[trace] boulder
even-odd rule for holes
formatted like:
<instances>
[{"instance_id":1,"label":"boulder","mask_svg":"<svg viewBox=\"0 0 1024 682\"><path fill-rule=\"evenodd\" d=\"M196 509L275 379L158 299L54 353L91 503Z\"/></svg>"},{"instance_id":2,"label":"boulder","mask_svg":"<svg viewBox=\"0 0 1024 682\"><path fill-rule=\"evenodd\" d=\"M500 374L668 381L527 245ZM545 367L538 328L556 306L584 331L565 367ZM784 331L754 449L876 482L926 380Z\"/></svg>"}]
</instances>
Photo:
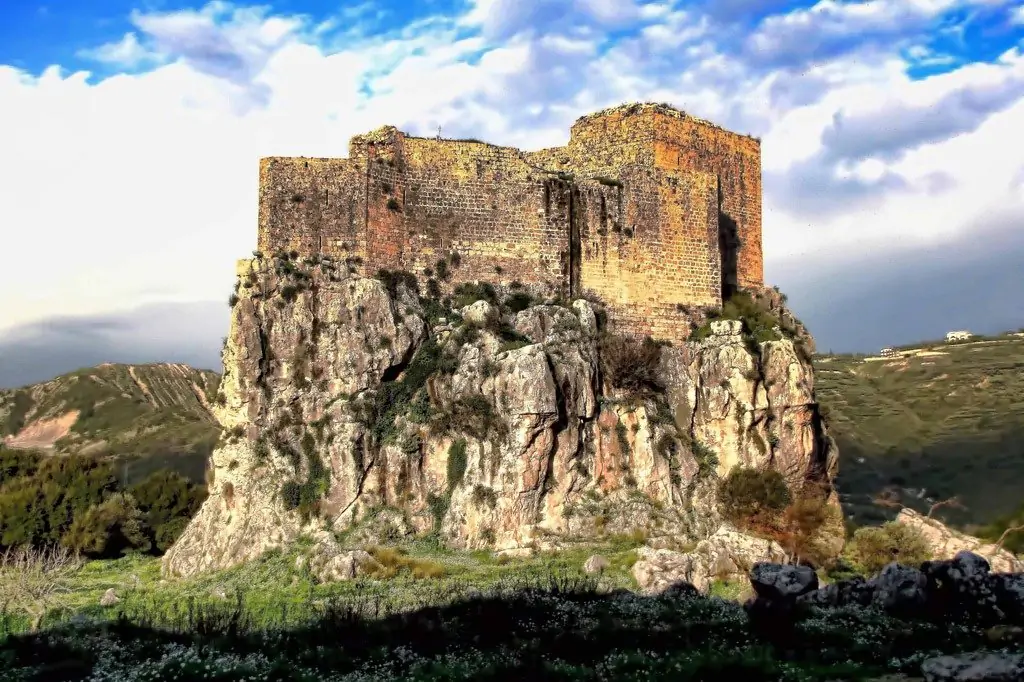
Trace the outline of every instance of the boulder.
<instances>
[{"instance_id":1,"label":"boulder","mask_svg":"<svg viewBox=\"0 0 1024 682\"><path fill-rule=\"evenodd\" d=\"M927 682L1019 682L1024 679L1024 654L996 652L977 652L965 654L941 656L925 660L922 665L922 672Z\"/></svg>"},{"instance_id":2,"label":"boulder","mask_svg":"<svg viewBox=\"0 0 1024 682\"><path fill-rule=\"evenodd\" d=\"M466 323L480 327L486 327L497 321L499 313L496 307L487 301L483 300L479 300L469 305L464 307L460 310L460 314Z\"/></svg>"},{"instance_id":3,"label":"boulder","mask_svg":"<svg viewBox=\"0 0 1024 682\"><path fill-rule=\"evenodd\" d=\"M120 599L113 588L108 588L100 598L100 606L105 607L109 607L114 605L120 601Z\"/></svg>"},{"instance_id":4,"label":"boulder","mask_svg":"<svg viewBox=\"0 0 1024 682\"><path fill-rule=\"evenodd\" d=\"M924 606L927 601L927 580L924 574L918 569L890 562L872 581L873 592L872 603L891 611L898 611L902 613L910 613L919 612Z\"/></svg>"},{"instance_id":5,"label":"boulder","mask_svg":"<svg viewBox=\"0 0 1024 682\"><path fill-rule=\"evenodd\" d=\"M589 575L597 575L602 573L610 566L610 562L605 557L598 555L593 555L587 559L583 566L583 571Z\"/></svg>"},{"instance_id":6,"label":"boulder","mask_svg":"<svg viewBox=\"0 0 1024 682\"><path fill-rule=\"evenodd\" d=\"M905 508L900 511L895 520L918 530L928 544L935 558L940 559L951 559L961 552L968 551L985 559L994 572L1015 572L1024 571L1024 564L1012 553L991 543L986 543L976 537L964 534L948 527L936 519L927 517L911 509Z\"/></svg>"},{"instance_id":7,"label":"boulder","mask_svg":"<svg viewBox=\"0 0 1024 682\"><path fill-rule=\"evenodd\" d=\"M660 593L672 585L680 582L691 584L702 592L706 592L715 580L730 580L743 579L752 566L763 561L782 561L785 556L784 550L773 541L748 536L728 527L723 526L707 539L700 541L689 553L643 546L638 552L639 558L631 571L645 594Z\"/></svg>"},{"instance_id":8,"label":"boulder","mask_svg":"<svg viewBox=\"0 0 1024 682\"><path fill-rule=\"evenodd\" d=\"M991 573L986 558L963 550L952 559L924 562L919 569L894 563L888 565L877 575L869 579L858 577L839 581L802 595L798 600L804 604L825 607L835 607L851 605L878 606L896 615L907 617L962 621L993 625L1002 624L1024 624L1024 573Z\"/></svg>"},{"instance_id":9,"label":"boulder","mask_svg":"<svg viewBox=\"0 0 1024 682\"><path fill-rule=\"evenodd\" d=\"M331 551L322 549L310 558L309 565L311 575L321 583L351 580L362 574L369 573L382 567L366 550L341 550Z\"/></svg>"},{"instance_id":10,"label":"boulder","mask_svg":"<svg viewBox=\"0 0 1024 682\"><path fill-rule=\"evenodd\" d=\"M750 570L750 580L753 588L758 597L769 600L794 601L799 597L818 588L818 577L814 570L807 566L791 565L783 565L775 563L759 562Z\"/></svg>"}]
</instances>

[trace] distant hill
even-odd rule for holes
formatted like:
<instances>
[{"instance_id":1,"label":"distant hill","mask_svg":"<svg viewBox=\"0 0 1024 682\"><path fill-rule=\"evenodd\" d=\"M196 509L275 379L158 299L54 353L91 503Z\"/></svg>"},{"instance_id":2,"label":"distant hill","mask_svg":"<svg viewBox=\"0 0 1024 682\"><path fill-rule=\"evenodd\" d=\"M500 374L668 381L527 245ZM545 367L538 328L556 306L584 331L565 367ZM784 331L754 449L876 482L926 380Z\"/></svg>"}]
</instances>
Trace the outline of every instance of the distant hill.
<instances>
[{"instance_id":1,"label":"distant hill","mask_svg":"<svg viewBox=\"0 0 1024 682\"><path fill-rule=\"evenodd\" d=\"M11 390L0 390L0 435L4 446L14 449L36 449L60 454L81 453L115 457L125 462L124 471L128 484L144 479L152 471L166 466L197 482L202 482L207 460L221 430L208 408L220 381L219 374L179 364L150 364L140 365L106 364L63 375L48 381Z\"/></svg>"},{"instance_id":2,"label":"distant hill","mask_svg":"<svg viewBox=\"0 0 1024 682\"><path fill-rule=\"evenodd\" d=\"M924 512L936 501L958 495L966 509L936 509L936 516L963 527L988 523L1020 507L1024 488L1024 334L1006 334L999 337L949 344L939 341L901 349L899 357L875 358L844 355L815 358L816 389L841 452L838 484L847 510L859 522L874 522L893 512L870 502L873 497L890 486L898 489L902 502Z\"/></svg>"}]
</instances>

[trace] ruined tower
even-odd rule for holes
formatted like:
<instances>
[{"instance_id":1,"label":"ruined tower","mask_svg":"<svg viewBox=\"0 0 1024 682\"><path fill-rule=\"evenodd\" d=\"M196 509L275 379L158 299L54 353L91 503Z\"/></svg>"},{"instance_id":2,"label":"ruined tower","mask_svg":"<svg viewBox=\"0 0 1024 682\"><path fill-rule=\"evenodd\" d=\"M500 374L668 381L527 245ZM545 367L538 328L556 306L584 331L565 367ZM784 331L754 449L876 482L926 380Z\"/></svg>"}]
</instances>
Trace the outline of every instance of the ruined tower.
<instances>
[{"instance_id":1,"label":"ruined tower","mask_svg":"<svg viewBox=\"0 0 1024 682\"><path fill-rule=\"evenodd\" d=\"M348 159L264 158L260 164L259 249L267 254L294 250L304 255L320 254L355 263L369 276L381 269L408 271L422 277L458 253L448 284L483 281L507 285L517 281L539 291L567 296L598 295L608 304L609 322L618 331L672 340L685 336L678 305L717 306L738 287L762 285L760 142L750 137L736 134L665 105L633 103L578 118L565 147L526 152L476 141L413 137L389 126L351 139Z\"/></svg>"}]
</instances>

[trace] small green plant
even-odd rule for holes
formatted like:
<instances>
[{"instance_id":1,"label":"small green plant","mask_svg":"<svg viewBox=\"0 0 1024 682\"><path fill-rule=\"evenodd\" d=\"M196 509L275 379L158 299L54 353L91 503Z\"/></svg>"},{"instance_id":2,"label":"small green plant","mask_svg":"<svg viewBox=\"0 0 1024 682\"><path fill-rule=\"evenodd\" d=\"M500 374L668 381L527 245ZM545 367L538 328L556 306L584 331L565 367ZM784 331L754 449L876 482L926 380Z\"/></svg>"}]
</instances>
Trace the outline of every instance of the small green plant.
<instances>
[{"instance_id":1,"label":"small green plant","mask_svg":"<svg viewBox=\"0 0 1024 682\"><path fill-rule=\"evenodd\" d=\"M915 566L932 558L928 543L919 530L905 524L893 521L880 526L862 527L856 530L851 541L843 553L854 567L866 575L874 574L893 561L906 565Z\"/></svg>"},{"instance_id":2,"label":"small green plant","mask_svg":"<svg viewBox=\"0 0 1024 682\"><path fill-rule=\"evenodd\" d=\"M386 206L389 211L396 212L401 212L401 206L397 199L390 197L387 201Z\"/></svg>"},{"instance_id":3,"label":"small green plant","mask_svg":"<svg viewBox=\"0 0 1024 682\"><path fill-rule=\"evenodd\" d=\"M616 432L621 452L624 454L630 454L631 449L626 425L620 420L616 425Z\"/></svg>"},{"instance_id":4,"label":"small green plant","mask_svg":"<svg viewBox=\"0 0 1024 682\"><path fill-rule=\"evenodd\" d=\"M492 488L478 484L473 488L472 499L475 504L479 506L486 506L492 509L496 507L498 502L497 493Z\"/></svg>"},{"instance_id":5,"label":"small green plant","mask_svg":"<svg viewBox=\"0 0 1024 682\"><path fill-rule=\"evenodd\" d=\"M449 495L461 482L465 473L467 465L467 442L464 438L460 438L451 445L448 452L447 465L446 469L448 493Z\"/></svg>"}]
</instances>

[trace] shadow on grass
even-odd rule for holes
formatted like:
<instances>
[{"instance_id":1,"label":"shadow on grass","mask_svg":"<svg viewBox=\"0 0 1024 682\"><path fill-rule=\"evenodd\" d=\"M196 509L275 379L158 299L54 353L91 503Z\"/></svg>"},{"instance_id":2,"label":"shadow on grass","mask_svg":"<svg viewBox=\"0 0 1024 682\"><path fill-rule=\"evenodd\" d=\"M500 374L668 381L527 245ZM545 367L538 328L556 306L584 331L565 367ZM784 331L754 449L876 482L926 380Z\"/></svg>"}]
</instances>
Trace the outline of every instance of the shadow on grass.
<instances>
[{"instance_id":1,"label":"shadow on grass","mask_svg":"<svg viewBox=\"0 0 1024 682\"><path fill-rule=\"evenodd\" d=\"M306 604L310 616L302 626L284 628L268 625L265 611L257 617L247 608L245 595L218 604L189 602L175 616L154 618L127 604L115 620L67 622L38 633L11 635L0 643L0 680L138 679L299 680L496 680L517 679L548 680L668 679L679 680L857 680L882 671L917 666L922 652L951 651L979 644L982 634L941 623L907 623L870 610L808 610L785 623L752 622L738 603L679 591L649 598L624 590L600 593L592 580L554 579L528 585L497 587L487 593L453 597L449 603L394 611L383 596L349 604L335 600ZM295 619L282 613L281 622Z\"/></svg>"}]
</instances>

